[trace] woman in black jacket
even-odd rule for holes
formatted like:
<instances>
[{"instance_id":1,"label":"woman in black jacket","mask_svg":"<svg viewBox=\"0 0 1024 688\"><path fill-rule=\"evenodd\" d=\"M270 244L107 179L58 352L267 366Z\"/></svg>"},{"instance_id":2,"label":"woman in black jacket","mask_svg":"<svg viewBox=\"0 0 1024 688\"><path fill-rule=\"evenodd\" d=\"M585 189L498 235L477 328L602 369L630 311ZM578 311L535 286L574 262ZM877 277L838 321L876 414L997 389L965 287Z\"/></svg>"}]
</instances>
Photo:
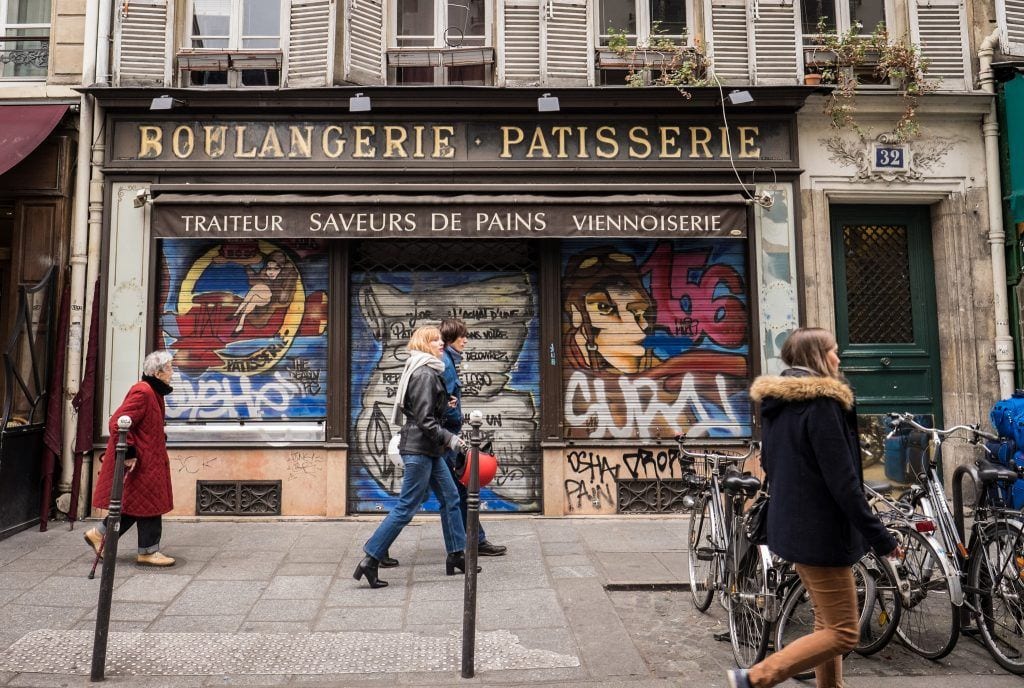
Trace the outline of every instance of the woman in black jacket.
<instances>
[{"instance_id":1,"label":"woman in black jacket","mask_svg":"<svg viewBox=\"0 0 1024 688\"><path fill-rule=\"evenodd\" d=\"M433 489L440 502L440 517L447 554L446 573L453 576L456 569L465 572L465 530L461 518L459 496L451 473L442 457L448 448L466 450L466 443L458 436L444 429L441 424L449 399L442 376L444 364L442 359L444 344L438 327L424 326L414 331L407 346L410 354L400 379L392 415L392 426L402 425L399 449L404 465L404 478L397 503L364 546L365 557L355 569L354 578L358 580L365 575L372 589L387 586L388 582L378 579L379 562L386 557L390 546L425 501L429 489Z\"/></svg>"},{"instance_id":2,"label":"woman in black jacket","mask_svg":"<svg viewBox=\"0 0 1024 688\"><path fill-rule=\"evenodd\" d=\"M775 554L791 562L811 596L816 629L748 670L734 669L727 674L732 688L767 688L814 667L818 688L842 687L842 655L854 648L859 640L858 606L852 568L870 546L878 555L901 556L897 542L868 507L863 491L863 481L853 393L839 373L838 346L832 333L818 328L802 328L791 333L780 354L788 368L779 376L762 376L753 382L750 397L761 404L762 440L761 459L771 494L768 516L768 546Z\"/></svg>"}]
</instances>

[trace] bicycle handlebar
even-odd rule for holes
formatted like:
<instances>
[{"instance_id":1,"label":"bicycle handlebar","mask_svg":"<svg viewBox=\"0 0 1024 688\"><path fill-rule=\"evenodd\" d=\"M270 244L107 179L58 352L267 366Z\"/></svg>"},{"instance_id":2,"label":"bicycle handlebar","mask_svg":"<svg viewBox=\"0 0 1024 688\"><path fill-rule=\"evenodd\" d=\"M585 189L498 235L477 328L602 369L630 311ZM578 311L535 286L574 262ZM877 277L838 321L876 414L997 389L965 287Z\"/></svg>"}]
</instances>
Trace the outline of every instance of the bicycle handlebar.
<instances>
[{"instance_id":1,"label":"bicycle handlebar","mask_svg":"<svg viewBox=\"0 0 1024 688\"><path fill-rule=\"evenodd\" d=\"M974 435L970 442L976 443L983 439L998 441L999 437L981 430L979 425L957 425L946 429L926 427L915 420L912 414L905 412L889 412L888 416L893 422L893 429L886 435L886 439L891 438L901 425L907 425L919 431L936 435L942 438L946 438L961 430L966 430Z\"/></svg>"},{"instance_id":2,"label":"bicycle handlebar","mask_svg":"<svg viewBox=\"0 0 1024 688\"><path fill-rule=\"evenodd\" d=\"M681 438L679 441L680 451L684 457L694 460L715 460L738 461L745 460L752 456L759 447L760 443L756 441L751 441L748 446L747 452L741 455L716 453L712 451L708 451L692 452L687 450Z\"/></svg>"}]
</instances>

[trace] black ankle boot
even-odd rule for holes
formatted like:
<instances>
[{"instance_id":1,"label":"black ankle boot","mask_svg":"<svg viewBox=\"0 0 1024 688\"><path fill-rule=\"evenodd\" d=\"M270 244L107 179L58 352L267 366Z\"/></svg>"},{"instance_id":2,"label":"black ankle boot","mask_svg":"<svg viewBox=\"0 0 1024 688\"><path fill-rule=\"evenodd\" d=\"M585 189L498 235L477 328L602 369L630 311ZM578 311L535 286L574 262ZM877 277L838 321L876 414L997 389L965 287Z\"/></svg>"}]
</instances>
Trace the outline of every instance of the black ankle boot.
<instances>
[{"instance_id":1,"label":"black ankle boot","mask_svg":"<svg viewBox=\"0 0 1024 688\"><path fill-rule=\"evenodd\" d=\"M464 551L457 551L459 552L448 553L446 560L446 575L455 575L456 570L464 574L466 567ZM479 572L482 570L480 566L476 566L476 571Z\"/></svg>"},{"instance_id":2,"label":"black ankle boot","mask_svg":"<svg viewBox=\"0 0 1024 688\"><path fill-rule=\"evenodd\" d=\"M353 579L360 580L364 575L371 588L378 588L388 586L388 582L378 578L378 567L381 562L368 554L357 566L353 575Z\"/></svg>"},{"instance_id":3,"label":"black ankle boot","mask_svg":"<svg viewBox=\"0 0 1024 688\"><path fill-rule=\"evenodd\" d=\"M389 552L385 552L384 556L380 559L379 564L380 568L393 568L399 566L399 561L389 555Z\"/></svg>"}]
</instances>

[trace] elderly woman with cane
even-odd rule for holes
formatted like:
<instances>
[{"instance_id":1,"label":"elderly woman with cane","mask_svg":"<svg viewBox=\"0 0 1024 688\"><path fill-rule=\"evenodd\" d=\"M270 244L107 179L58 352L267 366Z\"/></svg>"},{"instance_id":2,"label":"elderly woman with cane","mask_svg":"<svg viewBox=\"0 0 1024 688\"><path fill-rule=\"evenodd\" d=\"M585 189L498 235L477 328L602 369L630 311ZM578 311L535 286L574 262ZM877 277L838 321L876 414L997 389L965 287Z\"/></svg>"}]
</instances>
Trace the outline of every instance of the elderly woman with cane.
<instances>
[{"instance_id":1,"label":"elderly woman with cane","mask_svg":"<svg viewBox=\"0 0 1024 688\"><path fill-rule=\"evenodd\" d=\"M442 421L449 399L442 376L444 343L438 327L424 326L414 331L407 346L409 355L399 383L391 420L393 426L402 426L399 449L404 465L404 476L398 502L363 547L366 555L356 568L353 577L359 581L364 575L371 588L386 587L388 583L378 578L378 569L390 546L426 499L429 489L433 489L440 502L441 525L447 554L446 575L454 575L456 569L465 573L465 531L460 512L460 501L452 475L443 458L447 448L467 450L466 441L442 427Z\"/></svg>"},{"instance_id":2,"label":"elderly woman with cane","mask_svg":"<svg viewBox=\"0 0 1024 688\"><path fill-rule=\"evenodd\" d=\"M164 426L165 405L164 397L173 391L169 384L173 374L172 355L166 351L154 351L144 359L142 379L131 387L122 403L112 416L109 425L110 436L93 496L93 506L102 509L108 508L115 464L114 457L118 434L116 420L125 414L133 421L127 439L123 509L119 530L122 535L133 525L138 525L138 553L136 559L137 565L162 567L173 566L175 559L161 553L162 515L173 509L171 478ZM106 528L105 523L87 530L83 536L96 553L101 558Z\"/></svg>"}]
</instances>

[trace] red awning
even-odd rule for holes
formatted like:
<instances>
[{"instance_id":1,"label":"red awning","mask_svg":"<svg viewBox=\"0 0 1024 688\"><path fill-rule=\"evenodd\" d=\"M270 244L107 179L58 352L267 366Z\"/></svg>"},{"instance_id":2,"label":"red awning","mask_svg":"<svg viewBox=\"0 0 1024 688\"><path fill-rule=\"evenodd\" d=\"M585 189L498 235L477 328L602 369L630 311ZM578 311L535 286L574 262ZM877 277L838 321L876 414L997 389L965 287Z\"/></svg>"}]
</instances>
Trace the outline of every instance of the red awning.
<instances>
[{"instance_id":1,"label":"red awning","mask_svg":"<svg viewBox=\"0 0 1024 688\"><path fill-rule=\"evenodd\" d=\"M62 105L0 105L0 175L11 169L39 146L58 124L70 106L62 103Z\"/></svg>"}]
</instances>

